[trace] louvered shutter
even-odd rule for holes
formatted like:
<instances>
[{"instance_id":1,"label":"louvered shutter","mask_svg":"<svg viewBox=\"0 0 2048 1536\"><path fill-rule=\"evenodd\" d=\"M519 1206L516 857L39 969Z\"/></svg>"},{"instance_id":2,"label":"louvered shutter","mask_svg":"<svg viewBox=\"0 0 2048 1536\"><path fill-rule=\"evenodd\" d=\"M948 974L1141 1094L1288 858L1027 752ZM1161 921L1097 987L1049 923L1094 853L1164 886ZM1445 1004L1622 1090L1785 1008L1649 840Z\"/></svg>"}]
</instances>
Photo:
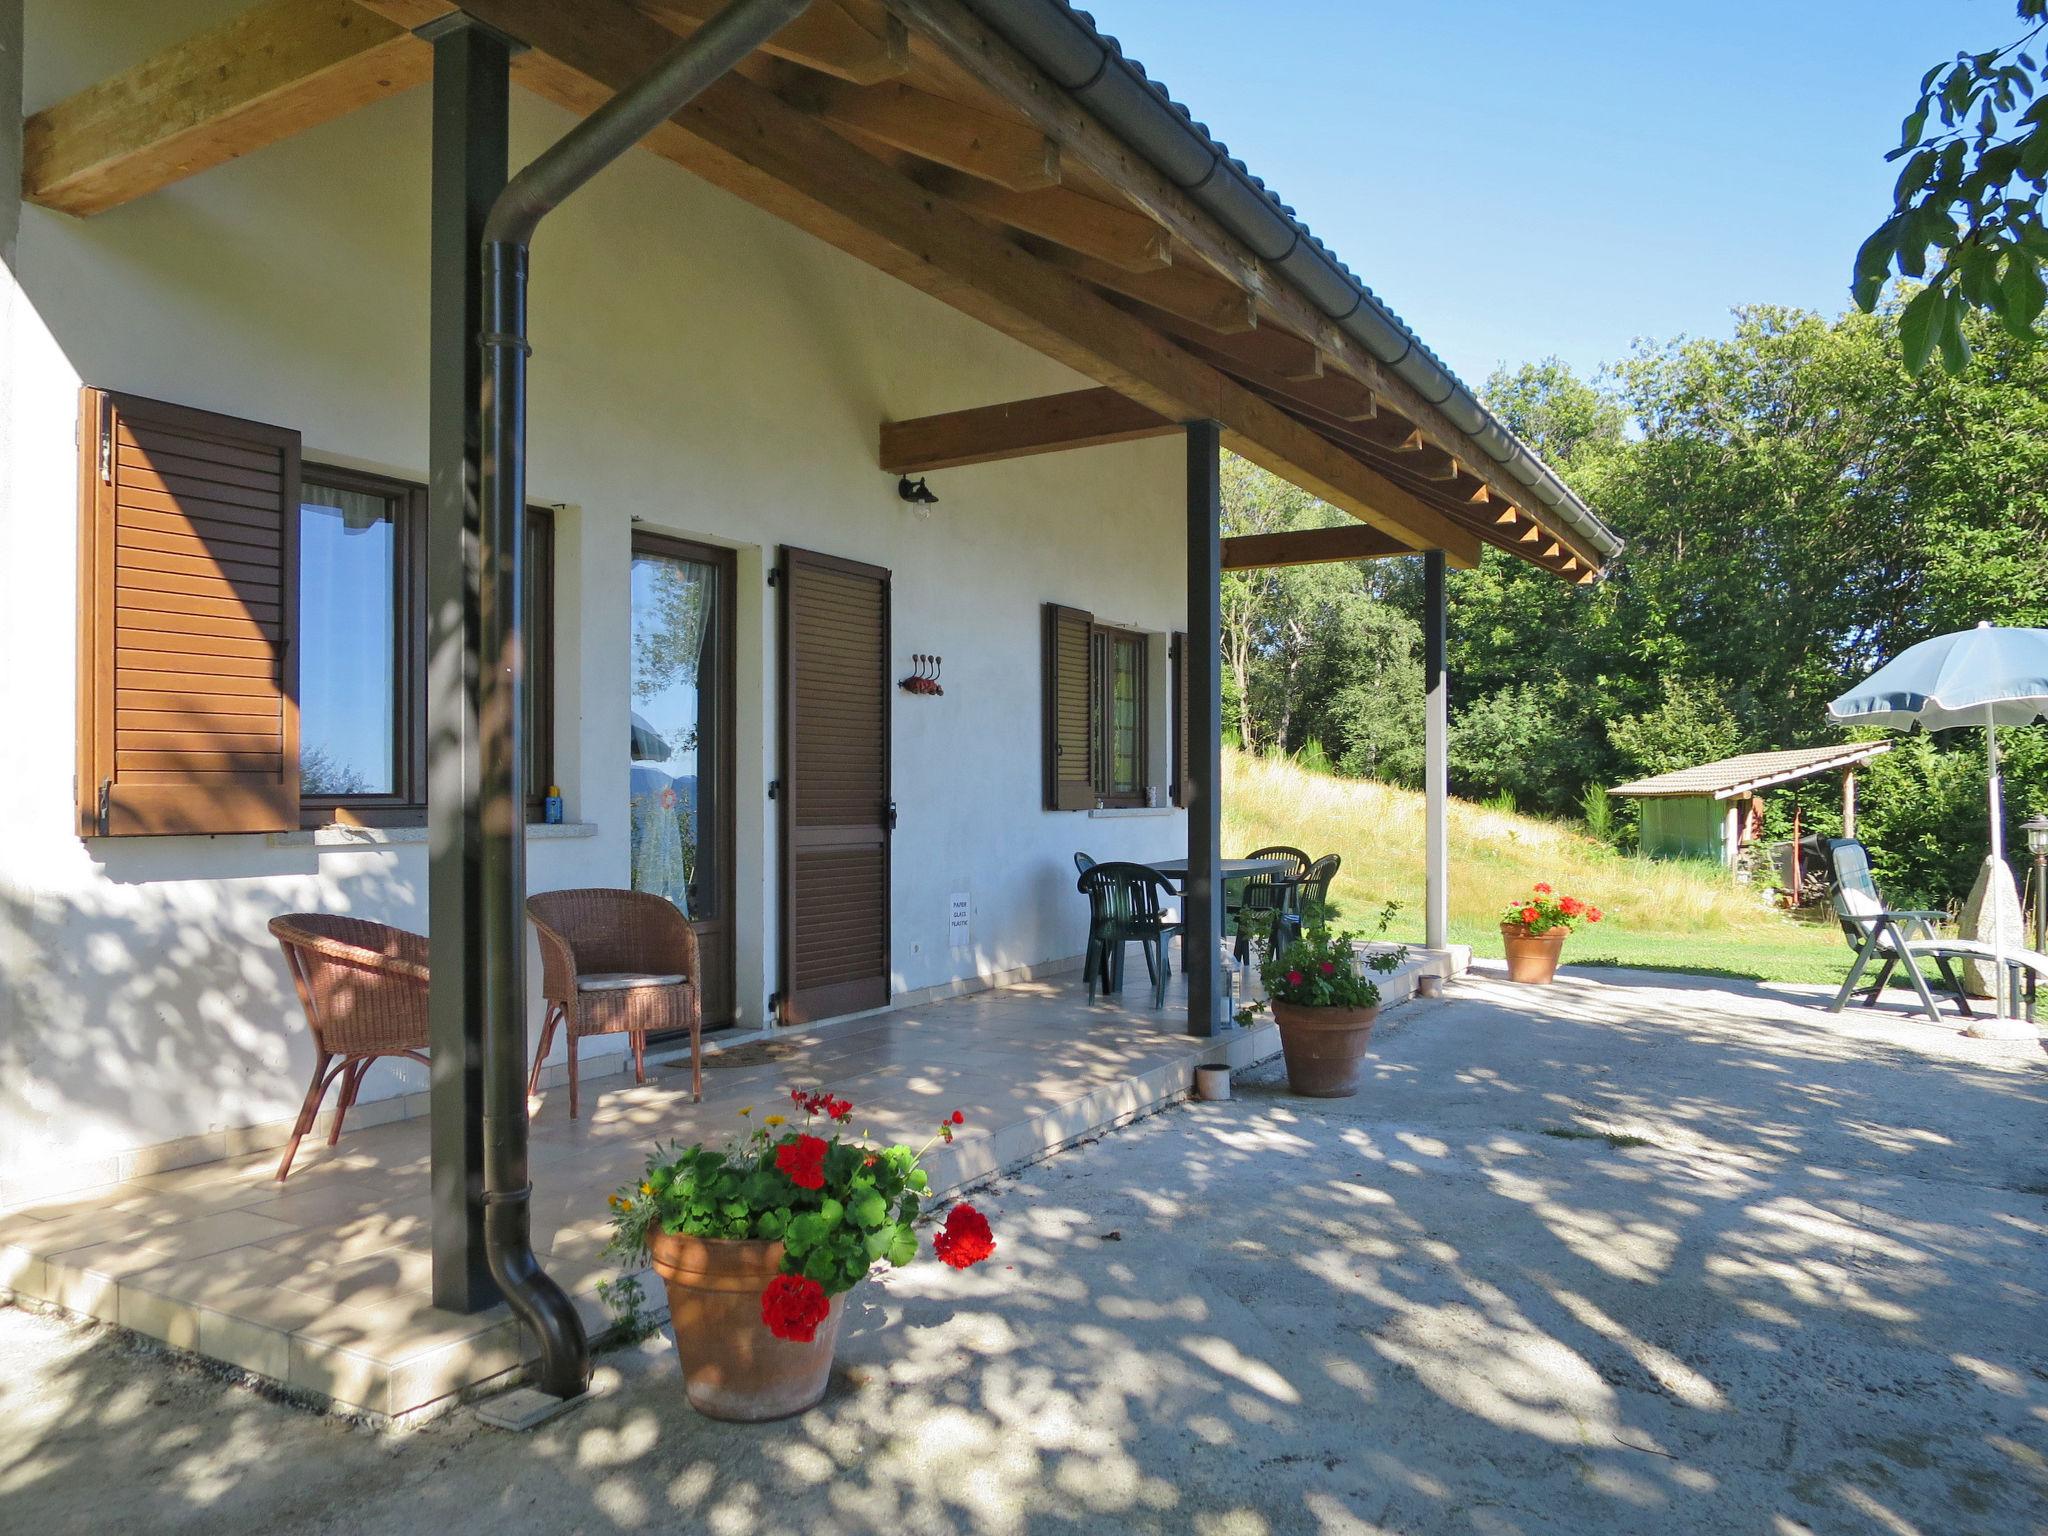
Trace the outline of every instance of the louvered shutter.
<instances>
[{"instance_id":1,"label":"louvered shutter","mask_svg":"<svg viewBox=\"0 0 2048 1536\"><path fill-rule=\"evenodd\" d=\"M84 836L254 832L295 829L300 812L296 662L289 645L295 621L300 437L284 429L89 388L82 396L79 812Z\"/></svg>"},{"instance_id":2,"label":"louvered shutter","mask_svg":"<svg viewBox=\"0 0 2048 1536\"><path fill-rule=\"evenodd\" d=\"M1044 717L1043 740L1045 809L1061 811L1090 810L1096 805L1095 766L1092 761L1091 659L1092 615L1049 602L1044 609Z\"/></svg>"},{"instance_id":3,"label":"louvered shutter","mask_svg":"<svg viewBox=\"0 0 2048 1536\"><path fill-rule=\"evenodd\" d=\"M1185 807L1191 799L1191 774L1189 698L1188 635L1177 631L1170 640L1171 683L1173 704L1172 731L1172 776L1171 797L1173 805Z\"/></svg>"}]
</instances>

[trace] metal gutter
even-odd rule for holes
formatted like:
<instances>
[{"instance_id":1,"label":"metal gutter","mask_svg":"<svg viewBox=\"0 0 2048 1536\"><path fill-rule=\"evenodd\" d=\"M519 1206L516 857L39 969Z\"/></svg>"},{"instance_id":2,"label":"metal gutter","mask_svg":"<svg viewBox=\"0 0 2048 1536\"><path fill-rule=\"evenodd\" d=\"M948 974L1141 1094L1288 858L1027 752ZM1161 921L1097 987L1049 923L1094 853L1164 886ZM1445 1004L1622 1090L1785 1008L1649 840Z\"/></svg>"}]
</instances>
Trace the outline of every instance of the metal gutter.
<instances>
[{"instance_id":1,"label":"metal gutter","mask_svg":"<svg viewBox=\"0 0 2048 1536\"><path fill-rule=\"evenodd\" d=\"M483 229L480 423L481 609L479 748L484 817L481 1010L484 1024L483 1123L484 1242L491 1275L541 1345L541 1386L564 1399L587 1390L588 1340L573 1302L543 1270L532 1248L525 1061L524 794L519 691L526 491L527 285L530 240L547 214L807 8L811 0L734 0L635 83L584 119L510 181L495 200Z\"/></svg>"},{"instance_id":2,"label":"metal gutter","mask_svg":"<svg viewBox=\"0 0 2048 1536\"><path fill-rule=\"evenodd\" d=\"M1061 0L961 0L962 5L1015 47L1315 305L1323 314L1443 413L1539 502L1608 560L1624 543L1533 451L1500 422L1403 321L1346 268L1281 201L1136 63L1089 16Z\"/></svg>"}]
</instances>

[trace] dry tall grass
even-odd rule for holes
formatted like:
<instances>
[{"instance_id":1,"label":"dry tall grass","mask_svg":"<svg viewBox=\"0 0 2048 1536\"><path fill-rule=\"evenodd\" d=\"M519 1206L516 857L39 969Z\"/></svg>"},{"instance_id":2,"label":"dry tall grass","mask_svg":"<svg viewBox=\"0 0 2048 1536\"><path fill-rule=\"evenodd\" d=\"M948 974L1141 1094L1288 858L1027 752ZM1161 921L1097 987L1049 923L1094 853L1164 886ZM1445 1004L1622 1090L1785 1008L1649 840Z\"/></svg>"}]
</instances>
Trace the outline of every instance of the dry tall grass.
<instances>
[{"instance_id":1,"label":"dry tall grass","mask_svg":"<svg viewBox=\"0 0 2048 1536\"><path fill-rule=\"evenodd\" d=\"M1817 945L1832 960L1840 940L1764 908L1755 893L1728 880L1715 865L1646 860L1618 853L1565 824L1497 811L1454 798L1449 815L1451 916L1454 935L1469 942L1494 931L1499 907L1540 880L1598 905L1610 920L1573 942L1626 953L1634 940L1750 940L1773 947ZM1419 933L1424 886L1424 797L1413 790L1306 771L1293 761L1226 753L1224 765L1224 847L1233 856L1265 844L1290 844L1317 855L1335 850L1345 862L1333 895L1350 921L1360 921L1384 899L1398 899L1407 907L1398 928Z\"/></svg>"}]
</instances>

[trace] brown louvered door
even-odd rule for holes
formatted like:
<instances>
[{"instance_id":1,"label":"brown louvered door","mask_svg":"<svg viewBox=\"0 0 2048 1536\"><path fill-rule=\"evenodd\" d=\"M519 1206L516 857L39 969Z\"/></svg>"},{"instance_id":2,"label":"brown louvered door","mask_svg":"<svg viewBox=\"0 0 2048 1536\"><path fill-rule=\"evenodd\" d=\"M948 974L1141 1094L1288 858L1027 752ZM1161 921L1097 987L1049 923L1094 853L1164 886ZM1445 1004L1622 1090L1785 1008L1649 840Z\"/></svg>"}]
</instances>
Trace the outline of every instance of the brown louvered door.
<instances>
[{"instance_id":1,"label":"brown louvered door","mask_svg":"<svg viewBox=\"0 0 2048 1536\"><path fill-rule=\"evenodd\" d=\"M1091 614L1056 604L1044 605L1044 704L1043 747L1046 809L1066 811L1093 809L1097 803L1096 776L1092 756L1091 656L1096 642Z\"/></svg>"},{"instance_id":2,"label":"brown louvered door","mask_svg":"<svg viewBox=\"0 0 2048 1536\"><path fill-rule=\"evenodd\" d=\"M82 396L82 477L79 811L83 835L259 832L295 829L299 818L299 756L296 663L288 642L295 624L300 451L298 434L283 429L89 388Z\"/></svg>"},{"instance_id":3,"label":"brown louvered door","mask_svg":"<svg viewBox=\"0 0 2048 1536\"><path fill-rule=\"evenodd\" d=\"M786 1023L804 1022L883 1006L890 997L890 832L894 816L890 784L890 575L888 570L785 547L780 568L782 741L781 1015Z\"/></svg>"}]
</instances>

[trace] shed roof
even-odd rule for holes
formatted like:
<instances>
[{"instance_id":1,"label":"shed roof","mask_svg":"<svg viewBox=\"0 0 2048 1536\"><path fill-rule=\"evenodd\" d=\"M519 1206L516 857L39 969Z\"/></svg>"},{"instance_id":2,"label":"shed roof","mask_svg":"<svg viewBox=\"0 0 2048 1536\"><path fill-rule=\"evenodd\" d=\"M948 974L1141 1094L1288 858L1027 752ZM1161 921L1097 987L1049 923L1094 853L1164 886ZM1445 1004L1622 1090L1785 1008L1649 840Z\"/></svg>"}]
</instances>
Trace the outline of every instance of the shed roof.
<instances>
[{"instance_id":1,"label":"shed roof","mask_svg":"<svg viewBox=\"0 0 2048 1536\"><path fill-rule=\"evenodd\" d=\"M1640 798L1707 797L1718 800L1842 768L1856 766L1890 750L1889 741L1865 741L1752 753L1678 770L1613 787L1611 794Z\"/></svg>"}]
</instances>

